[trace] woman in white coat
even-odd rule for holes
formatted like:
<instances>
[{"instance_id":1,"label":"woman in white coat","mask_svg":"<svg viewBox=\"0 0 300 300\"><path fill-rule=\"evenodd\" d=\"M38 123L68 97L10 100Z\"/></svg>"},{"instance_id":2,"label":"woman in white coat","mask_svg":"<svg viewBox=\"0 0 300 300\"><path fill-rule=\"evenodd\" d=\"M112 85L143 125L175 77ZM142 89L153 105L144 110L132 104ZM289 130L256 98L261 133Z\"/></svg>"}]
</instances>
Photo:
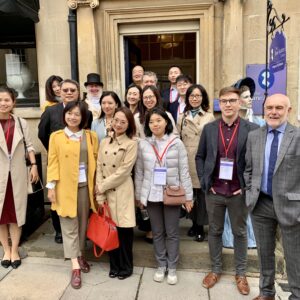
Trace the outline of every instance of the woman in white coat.
<instances>
[{"instance_id":1,"label":"woman in white coat","mask_svg":"<svg viewBox=\"0 0 300 300\"><path fill-rule=\"evenodd\" d=\"M189 174L187 154L184 146L181 140L176 136L172 134L173 130L173 126L171 121L165 111L161 108L157 107L149 111L146 117L144 130L146 138L145 140L140 140L138 152L138 157L135 168L135 184L136 200L141 208L146 207L150 218L153 234L153 240L155 255L158 264L158 268L155 273L153 279L158 282L162 282L168 270L168 275L167 280L168 284L177 284L176 268L179 256L179 229L180 205L174 206L164 205L163 200L163 193L165 185L178 186L182 186L185 191L187 201L185 205L187 210L190 211L193 205L193 191L191 178ZM164 176L159 170L163 170Z\"/></svg>"},{"instance_id":2,"label":"woman in white coat","mask_svg":"<svg viewBox=\"0 0 300 300\"><path fill-rule=\"evenodd\" d=\"M4 253L1 264L5 268L11 266L16 269L21 265L21 260L18 252L18 248L21 234L21 227L25 224L27 203L27 180L33 182L37 182L39 178L37 168L34 151L29 136L29 129L25 120L14 116L12 113L16 100L14 91L10 88L0 87L0 94L0 166L1 164L0 178L0 241L3 247ZM30 178L27 177L27 169L25 159L25 151L23 137L24 137L29 159L31 164ZM9 242L9 235L11 240L11 246Z\"/></svg>"}]
</instances>

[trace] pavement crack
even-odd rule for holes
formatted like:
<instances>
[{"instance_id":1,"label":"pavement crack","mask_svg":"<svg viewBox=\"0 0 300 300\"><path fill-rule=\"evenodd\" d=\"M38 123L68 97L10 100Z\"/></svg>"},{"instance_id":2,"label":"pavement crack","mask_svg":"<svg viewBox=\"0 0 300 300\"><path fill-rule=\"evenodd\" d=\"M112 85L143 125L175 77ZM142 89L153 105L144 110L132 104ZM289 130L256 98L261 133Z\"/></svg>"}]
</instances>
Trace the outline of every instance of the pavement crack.
<instances>
[{"instance_id":1,"label":"pavement crack","mask_svg":"<svg viewBox=\"0 0 300 300\"><path fill-rule=\"evenodd\" d=\"M140 277L137 289L135 300L138 300L140 287L141 285L144 272L145 267L144 269L143 267L142 274L141 273Z\"/></svg>"}]
</instances>

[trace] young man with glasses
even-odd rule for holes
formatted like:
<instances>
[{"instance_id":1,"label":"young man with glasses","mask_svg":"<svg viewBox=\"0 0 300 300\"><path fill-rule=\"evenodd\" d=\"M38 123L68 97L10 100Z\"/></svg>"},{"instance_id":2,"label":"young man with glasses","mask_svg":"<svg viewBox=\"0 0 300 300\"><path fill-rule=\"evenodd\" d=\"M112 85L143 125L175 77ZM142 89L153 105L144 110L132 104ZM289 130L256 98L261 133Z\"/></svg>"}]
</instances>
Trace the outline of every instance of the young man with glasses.
<instances>
[{"instance_id":1,"label":"young man with glasses","mask_svg":"<svg viewBox=\"0 0 300 300\"><path fill-rule=\"evenodd\" d=\"M209 229L208 238L210 255L212 266L212 270L203 280L202 285L207 289L211 288L219 281L222 271L222 237L226 207L228 209L234 240L235 264L236 274L235 278L238 290L243 295L249 295L250 289L245 274L246 273L247 253L247 228L246 223L248 212L245 203L244 189L245 185L243 177L243 173L245 169L245 157L247 137L250 131L258 128L258 126L240 118L239 115L240 103L239 90L233 87L224 87L219 94L219 101L221 112L221 118L206 125L203 130L200 141L198 151L196 155L196 167L201 186L206 195L206 201L209 223Z\"/></svg>"},{"instance_id":2,"label":"young man with glasses","mask_svg":"<svg viewBox=\"0 0 300 300\"><path fill-rule=\"evenodd\" d=\"M179 75L176 79L176 87L178 94L176 101L172 102L169 102L167 108L165 109L171 113L176 124L177 124L177 120L179 120L179 115L180 117L183 113L186 105L185 98L187 90L192 84L193 83L191 78L187 75Z\"/></svg>"},{"instance_id":3,"label":"young man with glasses","mask_svg":"<svg viewBox=\"0 0 300 300\"><path fill-rule=\"evenodd\" d=\"M63 122L63 112L65 105L69 102L78 100L80 96L79 84L75 81L70 79L66 79L60 83L61 91L61 96L62 102L54 106L48 107L41 116L40 122L38 126L38 137L44 146L47 151L48 151L50 135L51 133L64 128L65 126ZM60 223L59 218L56 212L51 210L51 215L53 226L56 232L55 239L55 243L62 243L62 237ZM92 112L88 111L87 121L87 127L85 128L90 128L93 119Z\"/></svg>"}]
</instances>

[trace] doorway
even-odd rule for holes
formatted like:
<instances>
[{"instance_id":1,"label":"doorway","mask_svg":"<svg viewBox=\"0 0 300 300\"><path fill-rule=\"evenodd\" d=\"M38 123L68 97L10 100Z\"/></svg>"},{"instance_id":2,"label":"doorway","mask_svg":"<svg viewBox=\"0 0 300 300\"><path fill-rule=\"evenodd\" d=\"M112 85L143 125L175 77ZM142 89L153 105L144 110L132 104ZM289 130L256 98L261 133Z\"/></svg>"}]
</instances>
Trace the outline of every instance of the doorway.
<instances>
[{"instance_id":1,"label":"doorway","mask_svg":"<svg viewBox=\"0 0 300 300\"><path fill-rule=\"evenodd\" d=\"M194 82L196 79L196 44L197 36L195 32L182 33L165 33L159 34L137 35L124 36L125 75L126 85L127 87L131 82L131 70L135 65L140 64L148 71L152 71L156 73L158 78L158 85L161 90L169 86L168 73L170 66L177 65L182 68L183 74L190 75Z\"/></svg>"}]
</instances>

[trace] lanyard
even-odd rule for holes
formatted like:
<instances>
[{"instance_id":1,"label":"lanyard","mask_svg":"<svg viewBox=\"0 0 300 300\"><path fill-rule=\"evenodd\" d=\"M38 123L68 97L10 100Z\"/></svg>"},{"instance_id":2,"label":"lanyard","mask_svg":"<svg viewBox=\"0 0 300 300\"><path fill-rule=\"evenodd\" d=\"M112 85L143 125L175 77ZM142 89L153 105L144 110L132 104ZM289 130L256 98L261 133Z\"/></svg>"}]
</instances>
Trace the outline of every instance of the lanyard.
<instances>
[{"instance_id":1,"label":"lanyard","mask_svg":"<svg viewBox=\"0 0 300 300\"><path fill-rule=\"evenodd\" d=\"M8 144L8 141L10 133L11 125L10 127L11 119L11 118L10 115L7 123L8 124L7 127L5 139L6 139L6 143Z\"/></svg>"},{"instance_id":2,"label":"lanyard","mask_svg":"<svg viewBox=\"0 0 300 300\"><path fill-rule=\"evenodd\" d=\"M176 138L172 138L174 139L170 140L162 153L162 155L160 156L157 150L154 145L151 145L155 153L159 163L161 165L163 158L167 150L170 145Z\"/></svg>"},{"instance_id":3,"label":"lanyard","mask_svg":"<svg viewBox=\"0 0 300 300\"><path fill-rule=\"evenodd\" d=\"M235 128L230 140L227 148L226 149L225 141L221 126L221 120L219 123L219 129L222 141L223 146L224 146L226 157L227 159L228 152L233 141L236 134L237 130L239 126L239 120Z\"/></svg>"}]
</instances>

